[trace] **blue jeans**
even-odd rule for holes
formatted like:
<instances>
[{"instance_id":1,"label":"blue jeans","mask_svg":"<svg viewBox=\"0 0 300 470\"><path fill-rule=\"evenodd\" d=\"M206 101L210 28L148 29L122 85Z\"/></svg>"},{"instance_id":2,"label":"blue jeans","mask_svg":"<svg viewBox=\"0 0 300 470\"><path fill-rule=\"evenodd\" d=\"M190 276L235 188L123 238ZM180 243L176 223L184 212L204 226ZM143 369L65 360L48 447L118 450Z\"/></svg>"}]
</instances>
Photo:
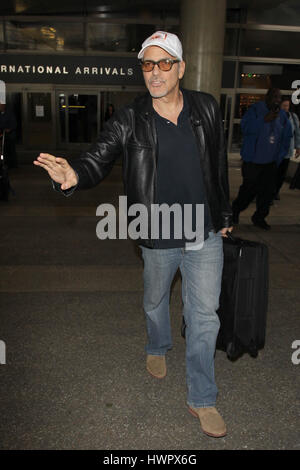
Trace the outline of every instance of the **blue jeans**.
<instances>
[{"instance_id":1,"label":"blue jeans","mask_svg":"<svg viewBox=\"0 0 300 470\"><path fill-rule=\"evenodd\" d=\"M145 349L148 355L164 355L172 346L169 309L170 291L171 283L179 266L182 278L182 298L184 307L183 312L186 324L186 377L188 394L186 403L195 408L215 406L218 390L215 383L214 370L214 358L216 341L220 325L220 321L216 312L219 306L219 301L223 264L223 243L221 233L209 232L209 236L200 250L187 250L183 248L159 249L152 249L141 246L144 263L144 294L143 303L146 319L148 342Z\"/></svg>"}]
</instances>

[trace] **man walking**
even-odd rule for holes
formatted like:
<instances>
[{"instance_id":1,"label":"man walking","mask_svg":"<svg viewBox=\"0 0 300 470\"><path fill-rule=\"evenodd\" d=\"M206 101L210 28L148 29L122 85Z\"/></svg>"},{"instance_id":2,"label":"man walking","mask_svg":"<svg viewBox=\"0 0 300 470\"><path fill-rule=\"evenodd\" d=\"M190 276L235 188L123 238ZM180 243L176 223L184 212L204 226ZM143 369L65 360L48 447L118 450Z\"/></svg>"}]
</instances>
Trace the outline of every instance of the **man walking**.
<instances>
[{"instance_id":1,"label":"man walking","mask_svg":"<svg viewBox=\"0 0 300 470\"><path fill-rule=\"evenodd\" d=\"M270 88L267 93L264 101L257 102L250 107L244 116L241 122L241 126L243 135L243 142L241 152L241 156L243 160L242 167L242 173L243 181L237 197L232 203L233 215L233 223L238 225L240 212L246 209L252 200L256 197L256 211L252 217L253 224L265 230L269 230L271 228L265 219L269 213L269 209L273 198L276 183L277 169L284 157L288 152L292 135L291 125L285 112L280 109L281 99L281 94L279 89L275 88Z\"/></svg>"},{"instance_id":2,"label":"man walking","mask_svg":"<svg viewBox=\"0 0 300 470\"><path fill-rule=\"evenodd\" d=\"M157 379L163 379L167 373L166 354L172 346L169 311L170 286L177 269L182 273L182 294L186 326L186 374L188 394L187 401L190 412L199 419L203 432L215 438L226 435L226 426L216 408L217 388L214 375L214 359L216 340L220 325L216 310L218 309L223 263L223 249L222 236L232 229L227 170L227 158L220 112L217 102L210 94L180 89L180 79L184 76L185 64L182 57L182 47L177 35L159 31L145 40L138 55L148 92L129 105L115 112L112 118L107 122L96 143L82 156L69 162L65 159L42 153L34 163L48 171L55 189L62 191L67 197L76 189L91 188L100 182L109 172L119 154L123 153L123 171L124 189L129 204L143 203L150 213L152 204L180 205L191 204L194 220L196 204L204 204L204 242L191 246L183 235L179 240L175 235L175 219L172 220L169 239L162 237L163 223L159 227L159 238L138 239L144 262L144 307L148 335L146 367L148 372Z\"/></svg>"}]
</instances>

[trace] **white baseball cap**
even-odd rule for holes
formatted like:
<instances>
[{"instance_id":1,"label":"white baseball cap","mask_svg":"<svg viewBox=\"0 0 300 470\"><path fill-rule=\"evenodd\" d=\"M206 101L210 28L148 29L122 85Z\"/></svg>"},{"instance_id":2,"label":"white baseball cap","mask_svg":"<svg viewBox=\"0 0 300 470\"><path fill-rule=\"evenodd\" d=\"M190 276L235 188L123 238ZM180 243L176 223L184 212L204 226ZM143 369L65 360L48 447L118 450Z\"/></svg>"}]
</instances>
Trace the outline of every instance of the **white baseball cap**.
<instances>
[{"instance_id":1,"label":"white baseball cap","mask_svg":"<svg viewBox=\"0 0 300 470\"><path fill-rule=\"evenodd\" d=\"M150 46L159 46L173 56L181 60L182 62L182 45L179 39L175 34L163 31L157 31L152 35L145 40L142 45L142 48L138 54L138 59L142 59L144 54L145 49Z\"/></svg>"}]
</instances>

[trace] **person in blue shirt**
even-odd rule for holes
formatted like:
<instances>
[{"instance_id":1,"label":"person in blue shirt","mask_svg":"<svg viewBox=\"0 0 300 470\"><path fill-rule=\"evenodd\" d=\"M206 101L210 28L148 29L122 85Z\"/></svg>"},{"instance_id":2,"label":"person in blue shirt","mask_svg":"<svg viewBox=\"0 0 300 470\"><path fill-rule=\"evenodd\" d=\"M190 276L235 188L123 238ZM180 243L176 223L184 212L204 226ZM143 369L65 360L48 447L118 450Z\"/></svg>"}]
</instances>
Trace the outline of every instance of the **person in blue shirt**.
<instances>
[{"instance_id":1,"label":"person in blue shirt","mask_svg":"<svg viewBox=\"0 0 300 470\"><path fill-rule=\"evenodd\" d=\"M257 102L250 107L244 116L241 122L241 127L243 135L243 141L241 150L242 164L242 173L243 181L237 197L233 202L232 206L233 212L233 223L238 225L240 212L246 209L254 198L256 198L256 210L251 219L254 225L266 230L271 228L265 219L269 213L270 205L273 199L277 176L278 168L284 158L288 153L292 136L292 128L286 112L280 109L281 103L281 91L277 88L270 88L267 93L264 101Z\"/></svg>"}]
</instances>

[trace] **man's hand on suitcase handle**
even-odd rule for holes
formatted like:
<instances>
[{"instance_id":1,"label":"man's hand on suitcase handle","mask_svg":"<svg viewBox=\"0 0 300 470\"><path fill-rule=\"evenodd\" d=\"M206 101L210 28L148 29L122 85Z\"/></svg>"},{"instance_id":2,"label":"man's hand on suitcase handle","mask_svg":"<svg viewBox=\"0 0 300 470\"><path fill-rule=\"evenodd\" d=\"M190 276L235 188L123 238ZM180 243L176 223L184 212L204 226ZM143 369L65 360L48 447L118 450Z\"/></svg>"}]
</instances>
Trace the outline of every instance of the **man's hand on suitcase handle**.
<instances>
[{"instance_id":1,"label":"man's hand on suitcase handle","mask_svg":"<svg viewBox=\"0 0 300 470\"><path fill-rule=\"evenodd\" d=\"M221 229L220 231L222 235L222 237L226 237L227 239L227 234L225 233L229 232L231 233L233 229L233 226L229 227L226 227Z\"/></svg>"},{"instance_id":2,"label":"man's hand on suitcase handle","mask_svg":"<svg viewBox=\"0 0 300 470\"><path fill-rule=\"evenodd\" d=\"M37 166L40 166L46 170L51 178L56 182L61 184L61 189L64 190L68 189L76 185L78 181L76 174L72 167L69 164L66 159L48 154L41 153L33 163Z\"/></svg>"}]
</instances>

